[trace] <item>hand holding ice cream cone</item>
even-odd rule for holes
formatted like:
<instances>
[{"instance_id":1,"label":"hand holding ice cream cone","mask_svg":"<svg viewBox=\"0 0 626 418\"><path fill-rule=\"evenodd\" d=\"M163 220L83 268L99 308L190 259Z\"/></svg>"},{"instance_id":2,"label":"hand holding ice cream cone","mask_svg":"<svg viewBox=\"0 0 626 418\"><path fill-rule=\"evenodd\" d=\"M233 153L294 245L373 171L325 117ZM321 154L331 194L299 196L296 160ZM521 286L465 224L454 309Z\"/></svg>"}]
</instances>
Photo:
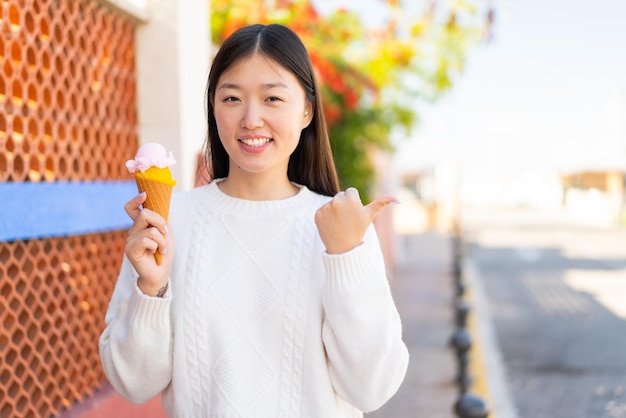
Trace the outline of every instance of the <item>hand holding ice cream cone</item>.
<instances>
[{"instance_id":1,"label":"hand holding ice cream cone","mask_svg":"<svg viewBox=\"0 0 626 418\"><path fill-rule=\"evenodd\" d=\"M126 162L126 166L130 173L134 173L138 189L140 193L146 193L146 198L143 207L151 210L161 215L166 223L168 219L171 196L173 187L177 182L173 180L169 167L176 162L170 150L169 154L162 145L153 142L147 143L140 147L135 158ZM161 265L162 259L162 255L160 251L155 251L154 255L157 265Z\"/></svg>"},{"instance_id":2,"label":"hand holding ice cream cone","mask_svg":"<svg viewBox=\"0 0 626 418\"><path fill-rule=\"evenodd\" d=\"M129 201L125 206L125 210L133 221L133 225L129 229L125 247L125 254L138 275L137 284L144 294L155 296L159 294L159 290L165 286L169 278L173 260L174 246L173 233L168 230L168 226L164 218L156 212L146 208L140 208L146 199L146 193L141 193ZM159 254L161 265L156 264L155 254Z\"/></svg>"}]
</instances>

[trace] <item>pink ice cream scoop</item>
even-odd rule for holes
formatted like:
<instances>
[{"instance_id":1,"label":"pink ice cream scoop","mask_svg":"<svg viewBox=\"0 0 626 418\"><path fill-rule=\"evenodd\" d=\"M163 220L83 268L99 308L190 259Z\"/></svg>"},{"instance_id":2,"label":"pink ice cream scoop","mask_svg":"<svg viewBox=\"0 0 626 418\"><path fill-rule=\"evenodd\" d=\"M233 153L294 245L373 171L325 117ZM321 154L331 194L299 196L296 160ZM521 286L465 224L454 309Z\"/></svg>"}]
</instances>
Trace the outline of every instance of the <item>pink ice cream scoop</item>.
<instances>
[{"instance_id":1,"label":"pink ice cream scoop","mask_svg":"<svg viewBox=\"0 0 626 418\"><path fill-rule=\"evenodd\" d=\"M125 165L130 173L134 173L138 171L143 172L152 167L163 168L174 165L176 162L171 151L168 153L165 148L161 144L152 142L142 145L139 149L134 160L128 160Z\"/></svg>"}]
</instances>

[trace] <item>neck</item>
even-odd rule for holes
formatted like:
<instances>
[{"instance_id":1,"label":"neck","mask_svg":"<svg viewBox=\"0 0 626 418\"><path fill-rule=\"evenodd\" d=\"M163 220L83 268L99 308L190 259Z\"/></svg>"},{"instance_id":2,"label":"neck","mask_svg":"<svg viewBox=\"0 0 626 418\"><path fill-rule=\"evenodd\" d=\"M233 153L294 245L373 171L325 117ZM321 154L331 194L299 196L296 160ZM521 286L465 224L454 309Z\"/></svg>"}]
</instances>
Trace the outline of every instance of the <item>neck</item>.
<instances>
[{"instance_id":1,"label":"neck","mask_svg":"<svg viewBox=\"0 0 626 418\"><path fill-rule=\"evenodd\" d=\"M233 173L229 173L229 176L219 183L218 186L221 191L229 196L247 200L257 201L272 200L282 200L293 196L298 193L299 189L290 182L286 176L278 180L275 178L267 178L261 174L252 176L248 175L243 178Z\"/></svg>"}]
</instances>

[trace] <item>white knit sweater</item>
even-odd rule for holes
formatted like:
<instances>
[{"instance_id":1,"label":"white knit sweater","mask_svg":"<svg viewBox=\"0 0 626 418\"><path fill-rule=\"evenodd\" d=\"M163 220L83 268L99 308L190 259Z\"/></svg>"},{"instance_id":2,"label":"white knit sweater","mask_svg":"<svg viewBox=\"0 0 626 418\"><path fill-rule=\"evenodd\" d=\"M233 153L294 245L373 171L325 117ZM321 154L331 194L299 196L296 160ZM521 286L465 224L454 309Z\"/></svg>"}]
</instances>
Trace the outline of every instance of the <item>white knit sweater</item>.
<instances>
[{"instance_id":1,"label":"white knit sweater","mask_svg":"<svg viewBox=\"0 0 626 418\"><path fill-rule=\"evenodd\" d=\"M401 322L391 296L379 245L373 226L368 230L363 244L344 254L330 255L325 252L314 221L315 211L331 198L316 194L304 187L292 198L273 201L249 201L226 196L215 183L173 196L169 222L176 242L174 264L166 297L161 299L143 295L136 285L136 273L125 258L106 317L107 326L100 337L100 353L105 372L111 384L124 397L135 403L143 403L162 391L164 407L169 417L186 418L327 418L362 417L362 411L376 410L393 395L404 378L408 361L408 352L401 338Z\"/></svg>"}]
</instances>

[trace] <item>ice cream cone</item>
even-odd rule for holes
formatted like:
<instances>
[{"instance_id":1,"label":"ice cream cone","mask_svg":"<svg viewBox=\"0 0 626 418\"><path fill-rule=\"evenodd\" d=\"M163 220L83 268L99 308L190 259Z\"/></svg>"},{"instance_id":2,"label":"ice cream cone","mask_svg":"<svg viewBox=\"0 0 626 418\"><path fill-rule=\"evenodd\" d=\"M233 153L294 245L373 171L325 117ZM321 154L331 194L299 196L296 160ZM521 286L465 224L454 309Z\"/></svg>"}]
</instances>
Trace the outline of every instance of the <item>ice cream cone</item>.
<instances>
[{"instance_id":1,"label":"ice cream cone","mask_svg":"<svg viewBox=\"0 0 626 418\"><path fill-rule=\"evenodd\" d=\"M143 207L159 213L167 222L168 218L171 197L173 186L177 183L172 178L171 173L168 167L162 168L152 167L144 172L135 172L135 179L139 192L146 192L147 195ZM161 265L162 259L162 254L158 251L154 254L157 265Z\"/></svg>"},{"instance_id":2,"label":"ice cream cone","mask_svg":"<svg viewBox=\"0 0 626 418\"><path fill-rule=\"evenodd\" d=\"M135 173L136 184L140 193L146 192L146 198L143 207L159 213L167 222L169 213L169 209L172 189L176 182L172 177L169 167L176 162L171 152L168 153L164 147L157 143L151 142L145 144L140 147L134 159L127 161L125 165L130 173ZM162 254L158 251L154 254L157 265L161 265L162 259Z\"/></svg>"}]
</instances>

